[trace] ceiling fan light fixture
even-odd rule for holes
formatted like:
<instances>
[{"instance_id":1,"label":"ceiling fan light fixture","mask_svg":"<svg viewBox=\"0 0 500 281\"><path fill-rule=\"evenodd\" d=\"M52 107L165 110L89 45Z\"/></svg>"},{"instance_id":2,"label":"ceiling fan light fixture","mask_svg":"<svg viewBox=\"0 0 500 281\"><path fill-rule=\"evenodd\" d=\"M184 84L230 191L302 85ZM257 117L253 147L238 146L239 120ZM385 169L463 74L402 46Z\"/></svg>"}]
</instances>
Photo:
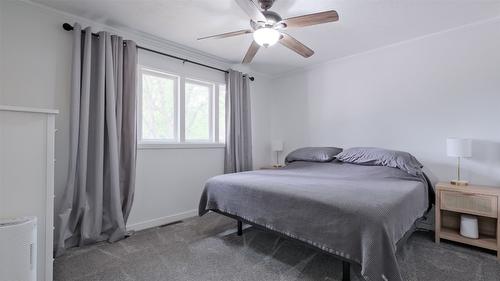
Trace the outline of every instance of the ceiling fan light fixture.
<instances>
[{"instance_id":1,"label":"ceiling fan light fixture","mask_svg":"<svg viewBox=\"0 0 500 281\"><path fill-rule=\"evenodd\" d=\"M267 27L262 27L264 28L257 29L253 34L254 40L260 45L266 47L272 46L278 42L280 38L280 32L275 29Z\"/></svg>"}]
</instances>

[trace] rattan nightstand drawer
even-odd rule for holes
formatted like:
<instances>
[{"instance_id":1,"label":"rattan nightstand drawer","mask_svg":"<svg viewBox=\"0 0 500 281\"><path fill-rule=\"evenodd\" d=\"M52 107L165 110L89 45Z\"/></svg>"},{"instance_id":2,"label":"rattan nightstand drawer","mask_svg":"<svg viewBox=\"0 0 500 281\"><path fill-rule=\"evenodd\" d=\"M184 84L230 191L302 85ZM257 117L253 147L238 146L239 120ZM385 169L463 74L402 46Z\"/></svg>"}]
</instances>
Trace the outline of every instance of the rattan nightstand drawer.
<instances>
[{"instance_id":1,"label":"rattan nightstand drawer","mask_svg":"<svg viewBox=\"0 0 500 281\"><path fill-rule=\"evenodd\" d=\"M496 218L498 216L497 207L497 197L495 196L484 195L472 193L459 192L447 191L441 191L440 201L441 205L441 209L446 210L458 212L467 213L484 216Z\"/></svg>"}]
</instances>

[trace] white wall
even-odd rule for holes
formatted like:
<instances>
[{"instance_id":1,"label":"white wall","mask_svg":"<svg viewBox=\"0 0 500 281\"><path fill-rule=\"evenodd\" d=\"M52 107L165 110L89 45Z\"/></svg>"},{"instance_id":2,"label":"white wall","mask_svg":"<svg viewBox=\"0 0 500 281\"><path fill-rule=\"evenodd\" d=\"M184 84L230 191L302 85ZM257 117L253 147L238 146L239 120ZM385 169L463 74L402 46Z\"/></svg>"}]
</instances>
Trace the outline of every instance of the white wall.
<instances>
[{"instance_id":1,"label":"white wall","mask_svg":"<svg viewBox=\"0 0 500 281\"><path fill-rule=\"evenodd\" d=\"M343 147L364 146L377 146L408 151L412 153L434 172L442 180L449 180L455 176L455 159L446 157L445 142L448 136L473 138L473 158L464 161L464 176L475 183L500 185L500 179L500 23L498 19L421 38L346 58L324 63L299 72L287 74L273 81L274 88L271 132L273 138L282 138L286 143L287 150L306 145L331 145Z\"/></svg>"},{"instance_id":2,"label":"white wall","mask_svg":"<svg viewBox=\"0 0 500 281\"><path fill-rule=\"evenodd\" d=\"M0 33L3 45L0 51L3 58L0 71L0 83L2 90L0 97L0 104L33 107L59 109L60 113L56 118L56 150L55 185L56 203L60 199L66 177L66 169L68 162L69 96L70 82L71 36L61 31L61 21L71 20L55 14L51 11L19 1L2 1Z\"/></svg>"},{"instance_id":3,"label":"white wall","mask_svg":"<svg viewBox=\"0 0 500 281\"><path fill-rule=\"evenodd\" d=\"M270 112L272 108L269 102L271 98L272 93L271 89L272 81L266 76L254 74L255 81L250 82L251 88L251 103L252 109L251 113L252 123L252 127L253 163L254 169L271 166L269 165L273 163L272 161L270 129L270 120L271 116Z\"/></svg>"},{"instance_id":4,"label":"white wall","mask_svg":"<svg viewBox=\"0 0 500 281\"><path fill-rule=\"evenodd\" d=\"M141 45L222 68L229 67L227 63L209 56L181 48L147 35L123 30L118 30L75 16L62 13L26 1L1 1L0 18L0 64L0 104L59 109L60 113L56 119L56 160L55 187L57 208L66 180L69 143L69 123L71 47L71 33L64 31L61 26L64 22L72 23L78 20L83 26L92 25L97 30L107 30L133 40ZM197 207L203 182L208 178L223 171L223 149L169 149L167 150L139 150L138 155L136 197L129 222L137 227L145 226L192 214ZM268 153L259 150L268 147L269 122L260 116L268 116L267 105L263 100L267 94L266 78L258 78L252 84L253 116L256 116L253 123L254 131L254 149L256 166L271 162Z\"/></svg>"}]
</instances>

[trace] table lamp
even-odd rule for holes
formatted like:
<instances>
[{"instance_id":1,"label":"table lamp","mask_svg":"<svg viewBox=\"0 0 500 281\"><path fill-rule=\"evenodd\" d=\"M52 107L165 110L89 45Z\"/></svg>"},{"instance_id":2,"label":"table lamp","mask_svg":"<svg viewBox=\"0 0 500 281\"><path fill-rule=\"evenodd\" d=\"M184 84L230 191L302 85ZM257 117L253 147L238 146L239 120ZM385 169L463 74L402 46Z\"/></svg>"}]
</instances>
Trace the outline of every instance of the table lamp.
<instances>
[{"instance_id":1,"label":"table lamp","mask_svg":"<svg viewBox=\"0 0 500 281\"><path fill-rule=\"evenodd\" d=\"M470 139L452 138L447 138L447 155L450 157L457 157L457 179L451 181L451 184L459 186L464 186L468 185L468 181L461 180L460 175L460 164L461 158L467 158L472 156L471 141Z\"/></svg>"},{"instance_id":2,"label":"table lamp","mask_svg":"<svg viewBox=\"0 0 500 281\"><path fill-rule=\"evenodd\" d=\"M280 165L279 160L279 152L282 152L283 150L283 143L282 141L274 140L276 141L272 141L271 148L272 151L275 152L276 152L276 164L272 166L275 167L280 167L283 165Z\"/></svg>"}]
</instances>

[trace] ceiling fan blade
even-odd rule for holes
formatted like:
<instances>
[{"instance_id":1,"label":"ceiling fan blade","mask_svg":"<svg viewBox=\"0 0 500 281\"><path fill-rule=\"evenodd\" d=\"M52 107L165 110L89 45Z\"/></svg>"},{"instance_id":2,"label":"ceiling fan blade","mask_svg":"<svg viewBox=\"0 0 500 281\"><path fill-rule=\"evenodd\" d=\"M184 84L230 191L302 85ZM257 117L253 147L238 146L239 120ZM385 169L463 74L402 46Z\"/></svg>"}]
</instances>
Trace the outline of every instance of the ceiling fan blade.
<instances>
[{"instance_id":1,"label":"ceiling fan blade","mask_svg":"<svg viewBox=\"0 0 500 281\"><path fill-rule=\"evenodd\" d=\"M282 32L282 37L279 42L286 47L290 49L304 57L307 58L313 55L314 51L303 44L291 36L287 34Z\"/></svg>"},{"instance_id":2,"label":"ceiling fan blade","mask_svg":"<svg viewBox=\"0 0 500 281\"><path fill-rule=\"evenodd\" d=\"M245 34L252 33L252 30L248 29L244 30L242 30L230 32L220 34L209 36L199 38L196 40L210 39L208 38L219 39L230 37L241 35Z\"/></svg>"},{"instance_id":3,"label":"ceiling fan blade","mask_svg":"<svg viewBox=\"0 0 500 281\"><path fill-rule=\"evenodd\" d=\"M320 24L330 22L338 21L339 17L337 12L334 9L329 11L321 12L317 13L300 16L289 18L282 21L286 24L288 28L301 27Z\"/></svg>"},{"instance_id":4,"label":"ceiling fan blade","mask_svg":"<svg viewBox=\"0 0 500 281\"><path fill-rule=\"evenodd\" d=\"M246 11L245 12L252 20L266 22L267 20L266 18L256 4L251 0L235 0L242 10Z\"/></svg>"},{"instance_id":5,"label":"ceiling fan blade","mask_svg":"<svg viewBox=\"0 0 500 281\"><path fill-rule=\"evenodd\" d=\"M244 58L242 62L243 64L247 64L251 62L256 54L260 47L261 46L254 41L252 41L252 43L247 51Z\"/></svg>"}]
</instances>

